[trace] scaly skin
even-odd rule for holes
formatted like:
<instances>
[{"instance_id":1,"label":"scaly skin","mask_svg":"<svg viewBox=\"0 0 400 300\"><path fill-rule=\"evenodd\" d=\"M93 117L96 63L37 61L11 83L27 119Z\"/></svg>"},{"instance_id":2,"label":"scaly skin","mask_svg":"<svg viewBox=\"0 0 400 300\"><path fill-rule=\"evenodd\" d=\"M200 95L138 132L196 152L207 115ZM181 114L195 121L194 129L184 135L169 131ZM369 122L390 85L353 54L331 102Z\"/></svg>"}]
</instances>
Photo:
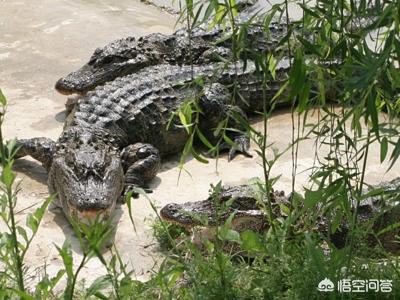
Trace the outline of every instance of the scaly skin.
<instances>
[{"instance_id":1,"label":"scaly skin","mask_svg":"<svg viewBox=\"0 0 400 300\"><path fill-rule=\"evenodd\" d=\"M180 204L172 203L166 205L160 211L160 215L163 220L177 224L192 231L194 227L199 226L207 228L209 233L216 226L222 226L234 212L231 227L239 232L250 230L261 233L269 228L268 222L267 205L266 201L271 201L274 217L284 218L287 216L282 214L279 205L283 204L288 207L292 207L290 196L285 196L284 192L273 192L265 201L262 207L257 200L254 187L249 185L239 185L241 186L222 187L220 193L214 193L205 200ZM400 217L400 177L388 182L384 182L374 187L385 191L385 197L377 196L367 198L362 201L358 209L357 220L358 224L366 224L370 221L373 232L377 233L391 225L399 223ZM335 233L328 235L328 217L320 216L317 221L315 229L329 237L331 242L338 248L345 246L350 226L347 222L342 222ZM395 228L378 236L378 240L374 237L368 237L368 243L375 246L378 241L390 252L399 254L400 246L395 237L400 233L399 228ZM352 209L356 207L356 201L352 201ZM230 206L224 208L228 201L232 201Z\"/></svg>"},{"instance_id":2,"label":"scaly skin","mask_svg":"<svg viewBox=\"0 0 400 300\"><path fill-rule=\"evenodd\" d=\"M213 193L205 200L201 201L189 202L182 204L170 203L163 207L160 212L160 216L166 221L175 223L191 231L196 226L201 226L205 224L211 227L220 226L224 224L231 214L236 213L232 222L234 229L239 231L246 230L252 230L258 232L268 229L267 214L261 208L255 196L255 192L253 187L249 185L241 185L239 186L227 186L222 188L219 194ZM278 204L286 204L290 203L288 199L282 191L274 191L269 197L274 208L274 212L277 212ZM233 198L232 204L224 209L223 205Z\"/></svg>"},{"instance_id":3,"label":"scaly skin","mask_svg":"<svg viewBox=\"0 0 400 300\"><path fill-rule=\"evenodd\" d=\"M179 65L190 64L200 65L209 62L217 62L221 56L228 59L231 55L230 50L232 41L230 37L231 33L230 27L217 26L210 30L208 24L193 29L189 46L188 33L186 29L179 29L171 35L153 34L137 39L129 37L114 41L102 48L96 49L89 61L79 69L58 80L55 87L60 93L68 95L73 93L84 94L98 86L123 76L137 72L145 67L163 64ZM247 31L248 41L253 44L248 46L249 48L261 51L268 49L278 50L278 43L286 33L286 24L270 23L270 32L267 36L260 27L250 26ZM237 17L237 22L246 22L249 17L245 12Z\"/></svg>"},{"instance_id":4,"label":"scaly skin","mask_svg":"<svg viewBox=\"0 0 400 300\"><path fill-rule=\"evenodd\" d=\"M234 64L222 69L223 64L192 67L184 66L159 65L115 80L90 92L80 100L66 122L63 133L56 143L48 139L40 138L19 141L20 150L18 156L30 155L42 162L49 172L48 184L51 192L58 194L58 205L62 207L66 216L75 216L81 219L91 218L99 214L108 217L112 212L117 201L123 193L133 187L142 187L157 174L160 164L160 157L181 151L189 137L184 129L175 118L171 126L167 129L171 116L194 92L201 92L200 88L188 84L192 82L192 71L195 78L202 77L205 85L205 90L198 102L203 114L200 120L200 128L207 137L213 137L212 131L221 120L231 115L233 111L244 114L241 110L247 111L262 110L262 93L260 81L256 75L254 65L249 61L244 72L242 63L238 62L235 70ZM270 83L267 95L267 101L277 92L288 73L289 63L284 59L277 67L276 80ZM248 155L249 139L234 131L226 133L238 146L232 148L229 157L233 158L235 149ZM249 105L240 102L237 107L230 105L230 92L228 88L236 80L240 83L238 90ZM230 116L228 127L239 127ZM221 70L217 72L219 66Z\"/></svg>"}]
</instances>

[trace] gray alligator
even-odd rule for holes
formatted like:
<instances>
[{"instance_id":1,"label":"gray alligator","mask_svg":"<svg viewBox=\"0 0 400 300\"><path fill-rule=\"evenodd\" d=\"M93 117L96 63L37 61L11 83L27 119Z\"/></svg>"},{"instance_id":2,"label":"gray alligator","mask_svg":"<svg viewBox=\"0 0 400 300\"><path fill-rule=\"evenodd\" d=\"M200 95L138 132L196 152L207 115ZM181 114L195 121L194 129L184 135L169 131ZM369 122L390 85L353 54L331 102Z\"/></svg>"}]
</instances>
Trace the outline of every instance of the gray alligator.
<instances>
[{"instance_id":1,"label":"gray alligator","mask_svg":"<svg viewBox=\"0 0 400 300\"><path fill-rule=\"evenodd\" d=\"M216 226L221 226L233 215L230 225L231 228L239 232L250 230L261 233L269 229L267 201L271 202L273 215L277 218L284 218L288 217L281 209L281 204L291 209L293 208L291 195L285 196L284 191L272 191L268 198L264 197L261 201L257 194L255 186L249 185L224 186L218 192L214 192L205 200L185 203L181 204L173 203L168 204L160 210L160 215L163 220L180 225L188 231L198 234L194 239L198 244L202 242L201 238L215 239L214 233ZM360 225L369 225L373 233L368 237L366 242L372 246L380 243L388 251L394 253L400 253L400 245L398 238L400 231L398 225L400 218L400 177L389 182L385 182L365 190L364 194L378 188L382 192L377 196L369 196L360 203L357 212L357 220ZM332 216L328 217L322 214L317 220L313 227L328 238L336 247L341 248L345 246L350 227L348 221L343 221L337 230L333 233L328 234L329 230L328 224ZM297 222L300 227L305 225L300 224L308 212L304 211ZM353 211L357 205L355 201L351 202ZM193 231L194 227L201 227L201 230Z\"/></svg>"},{"instance_id":2,"label":"gray alligator","mask_svg":"<svg viewBox=\"0 0 400 300\"><path fill-rule=\"evenodd\" d=\"M55 87L57 91L63 94L84 94L98 86L123 76L137 72L145 67L163 64L179 65L192 64L198 65L207 63L220 61L231 57L231 36L232 32L229 26L225 27L221 25L210 30L209 24L204 24L192 29L190 42L187 29L180 29L170 35L156 33L137 39L130 37L119 39L101 48L96 49L88 62L79 69L58 80ZM270 50L279 51L278 43L286 34L286 25L274 22L270 24L268 33L260 26L248 26L247 31L248 48L259 51ZM244 12L237 18L237 22L247 22L251 17ZM242 58L250 56L249 52L243 51Z\"/></svg>"},{"instance_id":3,"label":"gray alligator","mask_svg":"<svg viewBox=\"0 0 400 300\"><path fill-rule=\"evenodd\" d=\"M203 113L200 119L200 128L206 136L212 139L214 130L222 119L231 115L229 127L239 127L232 115L236 113L245 115L244 111L256 111L262 109L262 86L253 64L248 61L246 69L243 63L239 62L235 65L219 64L193 67L183 66L160 65L145 69L137 73L118 78L90 92L80 100L66 122L62 133L57 142L44 138L38 138L19 140L20 149L17 158L28 155L42 162L49 173L48 182L50 193L57 193L58 203L67 216L75 216L82 219L100 214L106 217L110 215L122 193L132 187L142 187L157 174L160 164L160 157L181 151L188 138L188 134L178 120L174 120L168 130L167 127L172 115L188 98L193 97L193 91L198 92L199 98L198 105ZM266 96L269 100L279 89L282 81L286 79L289 66L288 60L283 60L277 67L275 80L269 84ZM249 139L236 131L226 133L235 143L229 154L229 159L233 157L236 150L248 155ZM235 80L240 83L236 88L246 102L239 101L238 106L231 106L231 94ZM203 79L205 89L193 85L193 77Z\"/></svg>"}]
</instances>

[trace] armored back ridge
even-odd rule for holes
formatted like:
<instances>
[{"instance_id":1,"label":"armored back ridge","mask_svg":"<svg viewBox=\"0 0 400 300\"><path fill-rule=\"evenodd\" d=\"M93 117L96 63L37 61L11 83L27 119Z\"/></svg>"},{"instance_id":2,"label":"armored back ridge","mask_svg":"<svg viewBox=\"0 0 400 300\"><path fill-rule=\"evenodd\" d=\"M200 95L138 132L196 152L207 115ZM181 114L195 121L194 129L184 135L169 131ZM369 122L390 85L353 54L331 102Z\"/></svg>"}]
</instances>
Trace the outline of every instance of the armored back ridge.
<instances>
[{"instance_id":1,"label":"armored back ridge","mask_svg":"<svg viewBox=\"0 0 400 300\"><path fill-rule=\"evenodd\" d=\"M190 42L187 29L179 29L170 35L153 34L137 39L129 37L114 41L102 48L96 49L89 61L79 69L58 80L55 87L61 94L83 94L106 82L111 81L118 77L137 72L145 67L163 64L179 65L192 64L199 65L212 62L218 62L221 58L231 58L231 37L232 31L229 25L224 25L211 26L208 22L192 29ZM260 51L271 50L278 51L278 43L286 34L286 24L272 22L269 27L269 33L265 33L260 26L248 26L247 32L249 47ZM248 22L254 13L249 14L249 10L244 10L236 19L237 24ZM247 53L242 54L247 57Z\"/></svg>"},{"instance_id":2,"label":"armored back ridge","mask_svg":"<svg viewBox=\"0 0 400 300\"><path fill-rule=\"evenodd\" d=\"M185 145L188 136L178 119L173 119L171 125L167 128L172 116L186 101L195 98L202 112L199 125L203 133L212 141L216 138L213 132L222 119L229 119L228 127L235 129L226 133L235 143L229 153L229 159L233 158L237 151L249 156L249 138L241 132L242 128L232 116L238 112L245 118L245 112L263 110L261 81L252 62L239 62L228 65L222 63L191 67L165 64L142 69L136 73L120 77L94 89L81 98L66 121L63 133L56 143L48 139L39 138L19 141L19 156L30 155L41 161L49 172L49 185L51 192L58 193L58 205L62 207L66 215L86 219L100 214L106 218L111 215L117 200L133 187L142 187L147 188L145 184L156 175L160 166L160 157L181 151ZM276 69L276 79L269 84L265 97L268 102L277 91L288 76L289 60L281 60ZM233 103L233 83L237 84L237 91L245 101L237 100ZM204 83L203 87L194 84L194 78L201 78Z\"/></svg>"}]
</instances>

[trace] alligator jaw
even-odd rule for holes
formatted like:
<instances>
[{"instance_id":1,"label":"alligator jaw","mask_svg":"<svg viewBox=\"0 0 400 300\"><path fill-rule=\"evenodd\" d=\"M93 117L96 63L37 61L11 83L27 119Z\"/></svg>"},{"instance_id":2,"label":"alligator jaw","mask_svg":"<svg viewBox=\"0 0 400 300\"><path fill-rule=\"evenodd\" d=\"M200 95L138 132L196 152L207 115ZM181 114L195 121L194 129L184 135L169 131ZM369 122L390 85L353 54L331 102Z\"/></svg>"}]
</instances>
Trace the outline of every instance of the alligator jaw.
<instances>
[{"instance_id":1,"label":"alligator jaw","mask_svg":"<svg viewBox=\"0 0 400 300\"><path fill-rule=\"evenodd\" d=\"M133 73L145 67L153 64L158 61L141 54L133 58L122 61L115 61L99 66L94 64L88 63L83 66L79 69L58 80L54 88L61 94L68 95L75 93L84 94L98 86L115 79L115 78L123 76L127 74Z\"/></svg>"},{"instance_id":2,"label":"alligator jaw","mask_svg":"<svg viewBox=\"0 0 400 300\"><path fill-rule=\"evenodd\" d=\"M97 82L95 81L96 74L95 70L88 64L86 64L76 71L73 72L64 77L60 78L56 83L55 88L58 92L64 95L68 95L72 94L77 93L83 94L95 87Z\"/></svg>"},{"instance_id":3,"label":"alligator jaw","mask_svg":"<svg viewBox=\"0 0 400 300\"><path fill-rule=\"evenodd\" d=\"M76 220L80 223L91 224L93 224L97 221L105 221L109 219L113 212L115 207L115 204L108 208L104 209L102 209L80 210L70 204L68 204L70 215L70 217L74 218Z\"/></svg>"},{"instance_id":4,"label":"alligator jaw","mask_svg":"<svg viewBox=\"0 0 400 300\"><path fill-rule=\"evenodd\" d=\"M182 212L183 208L181 205L173 203L169 203L171 204L168 204L160 210L160 216L163 220L168 222L177 224L185 228L190 231L191 230L193 226L197 225L199 224L195 224L193 218L188 215L183 215Z\"/></svg>"}]
</instances>

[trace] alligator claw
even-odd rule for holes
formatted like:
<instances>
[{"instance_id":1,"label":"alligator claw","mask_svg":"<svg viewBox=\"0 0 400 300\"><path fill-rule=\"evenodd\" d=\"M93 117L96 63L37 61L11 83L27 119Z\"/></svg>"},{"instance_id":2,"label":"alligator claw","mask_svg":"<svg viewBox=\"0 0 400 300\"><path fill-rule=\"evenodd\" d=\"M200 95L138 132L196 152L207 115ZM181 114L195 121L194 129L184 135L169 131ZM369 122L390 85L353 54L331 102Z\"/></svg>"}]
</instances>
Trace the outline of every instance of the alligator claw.
<instances>
[{"instance_id":1,"label":"alligator claw","mask_svg":"<svg viewBox=\"0 0 400 300\"><path fill-rule=\"evenodd\" d=\"M249 151L250 147L250 140L248 137L244 136L239 136L234 139L234 145L230 148L228 156L228 160L229 162L235 158L237 152L242 153L244 156L249 157L251 158L252 156Z\"/></svg>"}]
</instances>

